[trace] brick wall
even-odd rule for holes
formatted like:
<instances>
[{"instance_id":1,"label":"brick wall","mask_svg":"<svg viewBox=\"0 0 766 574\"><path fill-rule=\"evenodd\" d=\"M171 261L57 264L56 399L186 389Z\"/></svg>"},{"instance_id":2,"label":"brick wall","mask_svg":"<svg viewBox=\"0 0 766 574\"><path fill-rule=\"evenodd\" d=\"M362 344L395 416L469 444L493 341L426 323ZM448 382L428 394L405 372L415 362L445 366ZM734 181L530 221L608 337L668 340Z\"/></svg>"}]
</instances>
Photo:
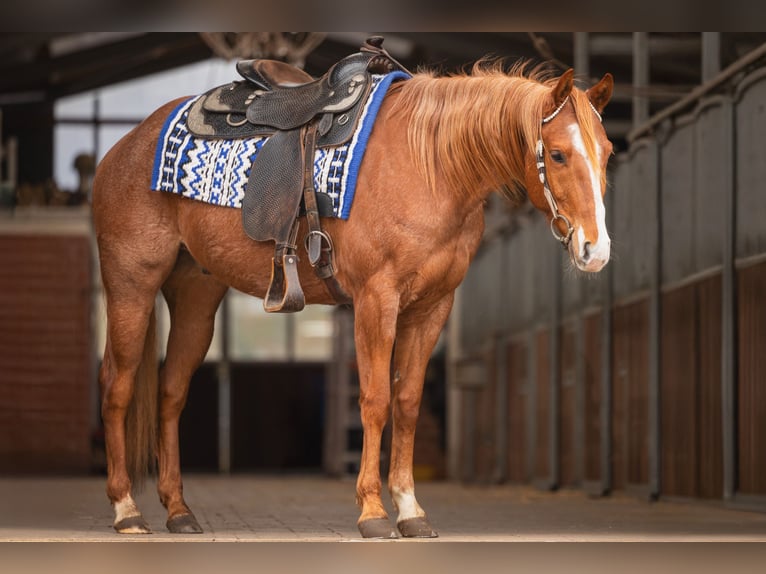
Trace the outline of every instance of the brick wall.
<instances>
[{"instance_id":1,"label":"brick wall","mask_svg":"<svg viewBox=\"0 0 766 574\"><path fill-rule=\"evenodd\" d=\"M90 337L91 263L88 237L76 235L14 235L0 235L0 472L78 472L87 470L90 464L91 370Z\"/></svg>"}]
</instances>

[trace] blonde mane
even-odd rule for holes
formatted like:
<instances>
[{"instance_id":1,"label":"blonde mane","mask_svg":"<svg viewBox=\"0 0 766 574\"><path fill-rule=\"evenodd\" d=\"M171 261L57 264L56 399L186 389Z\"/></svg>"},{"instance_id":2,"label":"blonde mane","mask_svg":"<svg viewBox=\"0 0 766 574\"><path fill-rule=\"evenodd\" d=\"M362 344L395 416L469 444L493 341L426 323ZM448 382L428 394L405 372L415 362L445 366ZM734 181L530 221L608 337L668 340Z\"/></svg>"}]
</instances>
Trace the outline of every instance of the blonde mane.
<instances>
[{"instance_id":1,"label":"blonde mane","mask_svg":"<svg viewBox=\"0 0 766 574\"><path fill-rule=\"evenodd\" d=\"M480 193L481 188L505 189L514 201L524 198L524 179L528 150L533 150L540 135L544 108L551 105L550 91L557 81L549 72L538 66L530 70L526 62L519 63L506 72L500 60L481 60L475 64L470 72L439 77L433 72L419 72L409 80L395 84L391 89L399 94L393 112L405 114L408 119L408 142L417 167L431 190L435 191L437 174L451 187L468 194ZM574 89L572 100L590 160L596 162L593 112L584 93Z\"/></svg>"}]
</instances>

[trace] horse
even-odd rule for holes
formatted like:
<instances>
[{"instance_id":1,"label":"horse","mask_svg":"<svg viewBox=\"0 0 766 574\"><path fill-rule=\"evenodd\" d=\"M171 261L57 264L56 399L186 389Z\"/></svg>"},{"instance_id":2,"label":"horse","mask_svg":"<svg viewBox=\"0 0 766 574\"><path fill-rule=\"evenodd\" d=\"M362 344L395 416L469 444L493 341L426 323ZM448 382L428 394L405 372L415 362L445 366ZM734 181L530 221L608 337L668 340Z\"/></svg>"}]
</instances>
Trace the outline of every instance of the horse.
<instances>
[{"instance_id":1,"label":"horse","mask_svg":"<svg viewBox=\"0 0 766 574\"><path fill-rule=\"evenodd\" d=\"M598 272L609 260L610 242L605 223L606 164L613 149L600 120L614 88L610 73L584 92L575 86L571 68L559 76L528 65L509 66L485 58L464 71L448 74L422 70L391 86L385 95L359 171L356 194L349 219L322 218L323 229L334 239L338 283L352 301L364 445L356 484L357 526L363 538L420 537L438 535L415 495L412 450L427 363L452 307L454 295L482 241L485 203L490 193L500 192L517 204L527 199L549 220L553 236L567 249L572 264L585 272ZM269 284L274 242L254 241L245 234L238 209L213 205L150 190L150 176L160 128L179 99L156 110L115 145L100 162L94 179L92 207L107 309L107 337L99 378L107 457L106 493L114 509L114 529L120 533L152 533L131 494L156 463L158 495L167 512L166 528L173 533L200 533L202 529L184 498L179 456L178 425L191 377L204 358L212 338L216 310L229 287L262 299ZM338 301L302 257L297 267L307 304L335 305ZM387 486L397 513L395 531L383 504L380 465L381 435L390 416L393 425ZM160 291L168 303L171 321L165 362L159 367L155 347L155 298ZM307 224L302 217L298 237L306 236Z\"/></svg>"}]
</instances>

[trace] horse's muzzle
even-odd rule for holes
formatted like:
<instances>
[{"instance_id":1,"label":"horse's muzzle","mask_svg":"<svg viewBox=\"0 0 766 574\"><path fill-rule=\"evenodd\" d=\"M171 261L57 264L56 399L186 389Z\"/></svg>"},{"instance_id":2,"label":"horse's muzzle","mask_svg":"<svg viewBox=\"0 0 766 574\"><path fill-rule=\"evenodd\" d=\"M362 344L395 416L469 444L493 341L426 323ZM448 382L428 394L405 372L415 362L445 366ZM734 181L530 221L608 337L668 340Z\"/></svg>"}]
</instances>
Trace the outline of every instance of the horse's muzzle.
<instances>
[{"instance_id":1,"label":"horse's muzzle","mask_svg":"<svg viewBox=\"0 0 766 574\"><path fill-rule=\"evenodd\" d=\"M595 245L587 241L581 242L576 240L571 242L569 246L570 257L577 268L583 271L593 273L600 271L608 262L610 257L610 242L608 238L606 241Z\"/></svg>"}]
</instances>

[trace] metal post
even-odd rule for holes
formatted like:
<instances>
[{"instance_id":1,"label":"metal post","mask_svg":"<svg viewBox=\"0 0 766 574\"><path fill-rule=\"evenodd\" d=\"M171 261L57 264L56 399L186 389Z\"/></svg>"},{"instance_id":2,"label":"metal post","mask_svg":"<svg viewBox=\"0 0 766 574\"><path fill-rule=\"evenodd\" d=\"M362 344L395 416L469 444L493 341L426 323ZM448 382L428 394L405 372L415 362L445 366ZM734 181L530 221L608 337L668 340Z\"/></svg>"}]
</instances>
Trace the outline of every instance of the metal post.
<instances>
[{"instance_id":1,"label":"metal post","mask_svg":"<svg viewBox=\"0 0 766 574\"><path fill-rule=\"evenodd\" d=\"M575 414L574 418L575 450L575 480L582 485L585 479L585 454L586 450L585 439L585 418L586 392L585 388L586 368L585 356L586 352L585 343L585 316L581 310L576 317L575 364ZM584 303L584 289L581 289L580 302Z\"/></svg>"},{"instance_id":2,"label":"metal post","mask_svg":"<svg viewBox=\"0 0 766 574\"><path fill-rule=\"evenodd\" d=\"M504 481L508 475L508 447L509 427L508 423L509 391L508 354L509 338L499 332L495 339L495 372L496 376L495 415L495 465L493 481L497 483ZM508 263L510 259L511 240L509 235L504 235L499 238L500 243L500 280L498 285L500 293L509 293L509 278Z\"/></svg>"},{"instance_id":3,"label":"metal post","mask_svg":"<svg viewBox=\"0 0 766 574\"><path fill-rule=\"evenodd\" d=\"M588 87L590 80L589 59L590 55L589 42L589 33L585 32L574 32L574 69L578 80L579 87L584 89Z\"/></svg>"},{"instance_id":4,"label":"metal post","mask_svg":"<svg viewBox=\"0 0 766 574\"><path fill-rule=\"evenodd\" d=\"M737 379L736 366L736 304L735 281L736 206L734 164L734 108L731 100L725 100L722 105L726 118L722 142L726 147L724 155L726 175L725 180L727 188L725 190L722 280L722 334L721 365L723 476L723 498L730 501L735 495L737 478L736 441L736 383Z\"/></svg>"},{"instance_id":5,"label":"metal post","mask_svg":"<svg viewBox=\"0 0 766 574\"><path fill-rule=\"evenodd\" d=\"M495 403L495 464L493 482L497 483L501 482L507 478L508 454L508 358L507 352L509 341L505 336L497 336L495 340L495 351L494 355L495 361L496 390Z\"/></svg>"},{"instance_id":6,"label":"metal post","mask_svg":"<svg viewBox=\"0 0 766 574\"><path fill-rule=\"evenodd\" d=\"M447 393L446 416L447 450L446 456L447 460L447 472L448 478L455 479L461 478L460 465L460 456L462 441L461 425L464 394L457 384L457 364L462 354L460 339L461 322L460 318L462 302L462 288L458 287L455 292L455 296L453 306L447 326L447 334L446 359L447 363L446 376Z\"/></svg>"},{"instance_id":7,"label":"metal post","mask_svg":"<svg viewBox=\"0 0 766 574\"><path fill-rule=\"evenodd\" d=\"M222 355L217 370L218 394L218 469L220 473L227 474L231 472L231 381L229 333L230 322L229 305L229 295L224 296L221 306L222 318L221 341L221 351Z\"/></svg>"},{"instance_id":8,"label":"metal post","mask_svg":"<svg viewBox=\"0 0 766 574\"><path fill-rule=\"evenodd\" d=\"M7 168L7 180L10 184L13 191L16 189L18 183L17 179L18 173L18 140L16 136L13 136L8 139L6 146Z\"/></svg>"},{"instance_id":9,"label":"metal post","mask_svg":"<svg viewBox=\"0 0 766 574\"><path fill-rule=\"evenodd\" d=\"M460 473L461 480L465 482L471 482L476 480L476 438L477 434L476 429L476 413L477 391L475 387L459 389L462 402L461 407L464 426L461 434L463 458Z\"/></svg>"},{"instance_id":10,"label":"metal post","mask_svg":"<svg viewBox=\"0 0 766 574\"><path fill-rule=\"evenodd\" d=\"M3 133L2 129L3 121L3 116L2 109L0 109L0 184L4 183L3 174L3 163L6 159L4 155L3 138Z\"/></svg>"},{"instance_id":11,"label":"metal post","mask_svg":"<svg viewBox=\"0 0 766 574\"><path fill-rule=\"evenodd\" d=\"M551 249L555 249L555 255L551 258L553 267L552 311L549 332L549 390L550 394L549 411L549 463L550 473L548 487L552 489L557 488L560 480L560 390L561 338L560 334L562 309L562 262L560 248L551 241Z\"/></svg>"},{"instance_id":12,"label":"metal post","mask_svg":"<svg viewBox=\"0 0 766 574\"><path fill-rule=\"evenodd\" d=\"M333 328L332 358L326 369L325 397L323 443L323 470L330 476L340 476L342 472L341 454L343 449L340 443L340 421L342 410L338 403L338 399L341 373L348 368L343 359L344 334L342 328L340 314L344 312L341 307L335 307L332 312Z\"/></svg>"},{"instance_id":13,"label":"metal post","mask_svg":"<svg viewBox=\"0 0 766 574\"><path fill-rule=\"evenodd\" d=\"M96 92L93 99L93 124L92 141L94 158L98 161L100 150L99 151L100 145L100 97L99 92Z\"/></svg>"},{"instance_id":14,"label":"metal post","mask_svg":"<svg viewBox=\"0 0 766 574\"><path fill-rule=\"evenodd\" d=\"M601 399L599 407L600 425L600 469L601 495L608 493L612 487L612 356L613 334L612 316L613 298L613 265L608 265L605 271L606 275L602 290L603 301L601 318L600 395ZM612 192L605 195L607 228L613 230L614 220L615 196ZM627 198L630 190L619 190L623 198Z\"/></svg>"},{"instance_id":15,"label":"metal post","mask_svg":"<svg viewBox=\"0 0 766 574\"><path fill-rule=\"evenodd\" d=\"M720 32L702 32L702 59L701 63L702 71L702 83L706 83L714 78L721 70L720 47Z\"/></svg>"},{"instance_id":16,"label":"metal post","mask_svg":"<svg viewBox=\"0 0 766 574\"><path fill-rule=\"evenodd\" d=\"M535 477L536 471L537 425L537 402L538 398L537 387L537 334L534 328L530 328L527 335L527 378L526 383L527 391L527 395L525 419L526 442L525 449L526 456L525 465L525 481L531 480Z\"/></svg>"},{"instance_id":17,"label":"metal post","mask_svg":"<svg viewBox=\"0 0 766 574\"><path fill-rule=\"evenodd\" d=\"M584 313L580 311L577 315L576 324L576 342L575 389L576 396L575 403L576 407L575 416L575 473L578 481L583 482L585 478L585 345ZM581 80L581 88L588 89L590 82L590 69L589 65L590 49L589 34L585 32L574 32L574 66L576 74ZM580 305L581 310L585 308L585 291L582 281L578 282Z\"/></svg>"},{"instance_id":18,"label":"metal post","mask_svg":"<svg viewBox=\"0 0 766 574\"><path fill-rule=\"evenodd\" d=\"M649 117L649 100L644 94L649 84L649 44L647 32L633 32L633 87L634 91L633 102L633 122L634 128L646 121Z\"/></svg>"},{"instance_id":19,"label":"metal post","mask_svg":"<svg viewBox=\"0 0 766 574\"><path fill-rule=\"evenodd\" d=\"M655 186L655 209L653 246L653 258L651 270L650 297L649 338L648 344L649 362L648 416L649 420L649 441L648 445L649 473L649 496L655 498L659 496L661 485L661 422L660 418L661 408L660 364L661 358L660 330L661 314L662 250L662 238L661 231L662 211L661 207L660 150L655 140L649 146L654 160L653 171L656 179Z\"/></svg>"}]
</instances>

